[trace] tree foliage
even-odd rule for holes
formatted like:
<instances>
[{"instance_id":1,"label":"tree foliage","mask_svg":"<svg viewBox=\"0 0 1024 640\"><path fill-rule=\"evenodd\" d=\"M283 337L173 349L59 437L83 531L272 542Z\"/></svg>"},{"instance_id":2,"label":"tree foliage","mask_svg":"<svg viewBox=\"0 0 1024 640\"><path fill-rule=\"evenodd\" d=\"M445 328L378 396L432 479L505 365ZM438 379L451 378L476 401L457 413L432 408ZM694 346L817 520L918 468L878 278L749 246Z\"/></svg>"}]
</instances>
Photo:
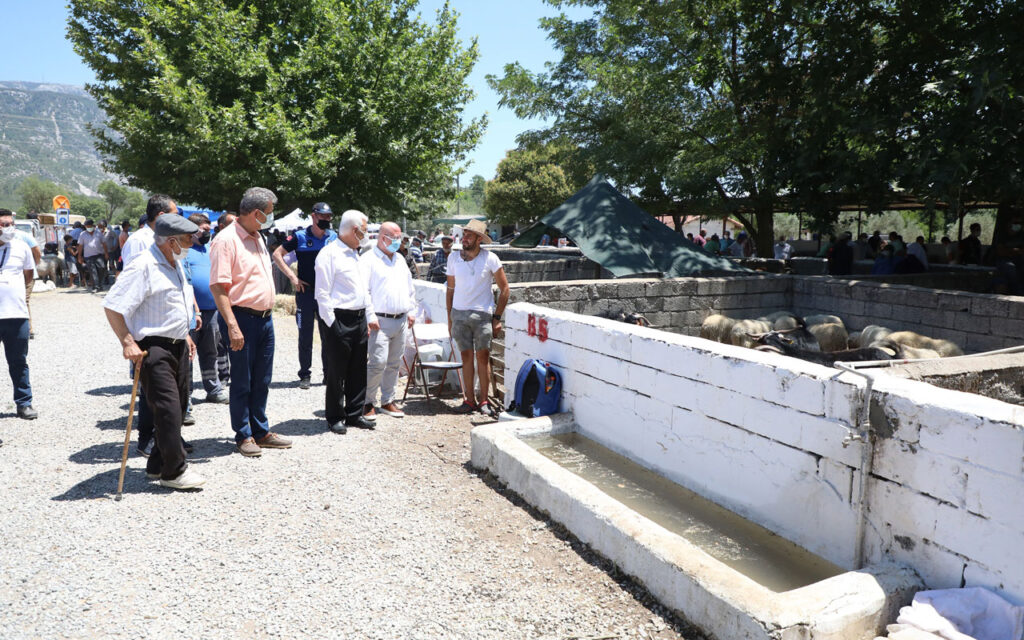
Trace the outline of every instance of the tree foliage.
<instances>
[{"instance_id":1,"label":"tree foliage","mask_svg":"<svg viewBox=\"0 0 1024 640\"><path fill-rule=\"evenodd\" d=\"M52 203L55 196L64 194L63 189L51 181L45 180L37 176L26 176L18 186L17 192L27 212L44 213L52 212Z\"/></svg>"},{"instance_id":2,"label":"tree foliage","mask_svg":"<svg viewBox=\"0 0 1024 640\"><path fill-rule=\"evenodd\" d=\"M562 165L570 150L563 144L532 144L508 152L505 158L500 161L494 179L486 184L484 206L491 219L502 224L529 223L548 213L586 183Z\"/></svg>"},{"instance_id":3,"label":"tree foliage","mask_svg":"<svg viewBox=\"0 0 1024 640\"><path fill-rule=\"evenodd\" d=\"M533 141L562 137L571 140L601 169L653 210L678 216L684 211L737 216L753 235L761 255L770 255L773 215L785 197L786 206L810 213L818 227L837 220L839 201L855 198L869 211L883 210L895 185L912 188L926 197L948 199L969 183L973 197L1020 197L1022 104L1019 88L1024 86L1021 48L1011 46L1021 31L1021 3L951 0L904 2L841 0L835 2L727 0L670 0L655 3L638 0L548 0L554 5L593 8L592 17L575 21L563 15L542 21L562 58L541 74L510 63L502 76L487 79L519 117L549 117L552 125L527 137Z\"/></svg>"},{"instance_id":4,"label":"tree foliage","mask_svg":"<svg viewBox=\"0 0 1024 640\"><path fill-rule=\"evenodd\" d=\"M86 87L108 114L107 128L92 131L109 169L127 177L131 186L170 194L180 200L220 208L234 208L245 188L258 184L275 189L285 206L327 199L336 208L358 207L368 212L399 209L404 202L451 190L453 168L476 143L486 123L481 119L464 122L463 107L474 95L465 81L477 57L476 42L464 47L457 37L456 15L445 5L430 23L414 12L416 0L72 0L68 36L83 59L97 73L98 83Z\"/></svg>"}]
</instances>

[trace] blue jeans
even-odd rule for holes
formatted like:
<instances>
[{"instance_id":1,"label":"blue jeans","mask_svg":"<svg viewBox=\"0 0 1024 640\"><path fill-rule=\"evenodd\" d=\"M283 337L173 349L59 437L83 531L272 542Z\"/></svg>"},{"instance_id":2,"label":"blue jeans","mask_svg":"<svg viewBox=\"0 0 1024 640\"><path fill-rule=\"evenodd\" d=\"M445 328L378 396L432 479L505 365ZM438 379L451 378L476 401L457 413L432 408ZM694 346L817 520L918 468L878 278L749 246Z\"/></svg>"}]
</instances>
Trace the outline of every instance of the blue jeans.
<instances>
[{"instance_id":1,"label":"blue jeans","mask_svg":"<svg viewBox=\"0 0 1024 640\"><path fill-rule=\"evenodd\" d=\"M32 405L32 396L27 359L29 340L29 321L26 317L13 319L0 319L0 341L3 345L11 379L14 386L14 402L19 407Z\"/></svg>"},{"instance_id":2,"label":"blue jeans","mask_svg":"<svg viewBox=\"0 0 1024 640\"><path fill-rule=\"evenodd\" d=\"M229 396L231 422L237 444L251 437L258 440L269 432L269 424L266 414L266 404L272 376L275 342L275 338L272 317L262 318L237 310L235 317L244 339L244 347L238 351L228 350L231 367L231 382ZM228 337L228 325L218 313L218 322L223 336Z\"/></svg>"},{"instance_id":3,"label":"blue jeans","mask_svg":"<svg viewBox=\"0 0 1024 640\"><path fill-rule=\"evenodd\" d=\"M319 324L317 320L317 305L311 285L304 292L295 294L296 306L296 320L298 327L298 353L300 368L298 374L299 379L309 378L311 373L313 338L313 328L316 324L319 331ZM326 353L323 335L321 330L321 361L323 369L326 373Z\"/></svg>"}]
</instances>

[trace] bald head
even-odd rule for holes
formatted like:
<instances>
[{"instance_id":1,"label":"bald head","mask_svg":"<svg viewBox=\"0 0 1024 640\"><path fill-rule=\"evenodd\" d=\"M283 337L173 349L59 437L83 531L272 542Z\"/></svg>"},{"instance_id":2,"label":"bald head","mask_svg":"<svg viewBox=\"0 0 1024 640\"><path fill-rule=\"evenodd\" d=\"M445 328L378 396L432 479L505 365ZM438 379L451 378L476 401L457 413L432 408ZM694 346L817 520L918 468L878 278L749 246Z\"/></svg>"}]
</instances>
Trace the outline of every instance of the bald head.
<instances>
[{"instance_id":1,"label":"bald head","mask_svg":"<svg viewBox=\"0 0 1024 640\"><path fill-rule=\"evenodd\" d=\"M380 225L378 240L378 248L383 252L390 257L395 253L401 244L402 232L400 226L393 222L385 222Z\"/></svg>"}]
</instances>

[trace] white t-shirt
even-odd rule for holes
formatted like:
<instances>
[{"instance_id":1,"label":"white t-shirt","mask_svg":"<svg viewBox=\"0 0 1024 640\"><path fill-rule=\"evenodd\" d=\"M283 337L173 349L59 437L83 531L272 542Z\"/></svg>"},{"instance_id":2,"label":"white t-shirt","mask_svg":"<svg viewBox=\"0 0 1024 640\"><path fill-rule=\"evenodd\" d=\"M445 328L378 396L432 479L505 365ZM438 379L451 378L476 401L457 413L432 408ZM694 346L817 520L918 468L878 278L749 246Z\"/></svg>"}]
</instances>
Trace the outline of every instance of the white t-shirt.
<instances>
[{"instance_id":1,"label":"white t-shirt","mask_svg":"<svg viewBox=\"0 0 1024 640\"><path fill-rule=\"evenodd\" d=\"M463 259L460 251L452 251L448 258L446 275L455 277L455 288L453 300L453 310L493 312L496 306L492 291L493 275L503 268L500 259L490 251L481 249L477 256L468 262Z\"/></svg>"},{"instance_id":2,"label":"white t-shirt","mask_svg":"<svg viewBox=\"0 0 1024 640\"><path fill-rule=\"evenodd\" d=\"M0 247L0 319L28 319L29 315L26 300L26 293L24 271L31 271L34 267L34 260L29 246L18 238Z\"/></svg>"}]
</instances>

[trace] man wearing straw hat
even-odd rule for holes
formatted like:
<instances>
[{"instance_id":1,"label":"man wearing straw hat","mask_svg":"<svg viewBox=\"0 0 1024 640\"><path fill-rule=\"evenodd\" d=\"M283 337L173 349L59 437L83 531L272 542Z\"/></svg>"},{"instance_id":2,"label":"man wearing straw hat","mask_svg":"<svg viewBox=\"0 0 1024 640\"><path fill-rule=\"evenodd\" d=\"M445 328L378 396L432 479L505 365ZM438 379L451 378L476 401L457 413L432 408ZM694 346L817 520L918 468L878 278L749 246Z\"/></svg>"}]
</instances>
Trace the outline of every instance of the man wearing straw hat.
<instances>
[{"instance_id":1,"label":"man wearing straw hat","mask_svg":"<svg viewBox=\"0 0 1024 640\"><path fill-rule=\"evenodd\" d=\"M461 413L479 412L496 416L497 410L491 407L487 397L491 379L490 362L491 336L501 331L501 315L510 298L510 289L501 261L496 255L482 247L482 243L488 240L486 224L479 220L472 220L463 229L462 250L449 255L446 272L447 280L446 303L449 331L461 354L463 365L463 385L464 401L457 411ZM491 284L498 284L499 299L496 305ZM474 376L479 382L479 396L474 393Z\"/></svg>"},{"instance_id":2,"label":"man wearing straw hat","mask_svg":"<svg viewBox=\"0 0 1024 640\"><path fill-rule=\"evenodd\" d=\"M188 334L194 303L192 288L187 282L182 263L192 243L192 235L198 231L197 225L176 214L157 217L154 227L154 244L127 265L103 301L107 319L122 345L124 357L141 367L140 379L145 399L153 417L156 441L146 465L147 476L152 479L159 478L160 485L176 489L191 489L201 486L206 480L187 466L181 436L182 419L187 407L191 384L189 363L195 354L195 346Z\"/></svg>"}]
</instances>

